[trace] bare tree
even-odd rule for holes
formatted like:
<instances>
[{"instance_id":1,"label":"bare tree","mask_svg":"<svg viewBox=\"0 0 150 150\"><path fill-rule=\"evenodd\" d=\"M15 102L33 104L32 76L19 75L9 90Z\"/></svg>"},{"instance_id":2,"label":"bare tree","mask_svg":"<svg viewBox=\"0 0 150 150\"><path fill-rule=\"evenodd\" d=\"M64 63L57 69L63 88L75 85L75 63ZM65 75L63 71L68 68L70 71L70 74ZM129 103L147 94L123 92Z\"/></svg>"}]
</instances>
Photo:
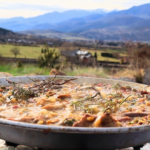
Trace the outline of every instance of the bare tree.
<instances>
[{"instance_id":1,"label":"bare tree","mask_svg":"<svg viewBox=\"0 0 150 150\"><path fill-rule=\"evenodd\" d=\"M72 51L77 49L74 44L75 43L68 42L64 42L59 49L62 51L64 50L67 51Z\"/></svg>"},{"instance_id":2,"label":"bare tree","mask_svg":"<svg viewBox=\"0 0 150 150\"><path fill-rule=\"evenodd\" d=\"M149 68L150 66L150 45L143 43L138 43L128 42L127 44L126 42L126 47L128 58L130 63L130 67L135 71L134 75L136 82L141 83L143 83L144 77L144 72L145 72L144 70Z\"/></svg>"},{"instance_id":3,"label":"bare tree","mask_svg":"<svg viewBox=\"0 0 150 150\"><path fill-rule=\"evenodd\" d=\"M17 55L20 54L20 51L18 47L15 47L11 49L10 52L11 52L15 55L15 59Z\"/></svg>"},{"instance_id":4,"label":"bare tree","mask_svg":"<svg viewBox=\"0 0 150 150\"><path fill-rule=\"evenodd\" d=\"M127 43L126 44L126 48L128 56L130 63L131 64L133 68L138 69L145 69L150 67L150 46L147 44L137 43L129 42Z\"/></svg>"}]
</instances>

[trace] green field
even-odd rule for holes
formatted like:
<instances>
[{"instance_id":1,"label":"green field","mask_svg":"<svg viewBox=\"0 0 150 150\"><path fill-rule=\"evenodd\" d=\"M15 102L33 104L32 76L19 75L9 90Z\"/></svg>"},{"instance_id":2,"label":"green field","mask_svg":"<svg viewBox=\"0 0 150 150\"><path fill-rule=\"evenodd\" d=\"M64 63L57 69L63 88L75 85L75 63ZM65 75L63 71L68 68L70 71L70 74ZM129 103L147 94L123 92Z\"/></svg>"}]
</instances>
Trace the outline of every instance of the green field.
<instances>
[{"instance_id":1,"label":"green field","mask_svg":"<svg viewBox=\"0 0 150 150\"><path fill-rule=\"evenodd\" d=\"M30 75L48 75L51 69L49 68L40 68L36 65L32 64L23 64L23 67L18 68L16 63L8 63L4 64L0 64L0 72L8 72L14 76Z\"/></svg>"},{"instance_id":2,"label":"green field","mask_svg":"<svg viewBox=\"0 0 150 150\"><path fill-rule=\"evenodd\" d=\"M41 46L43 45L37 47L27 46L21 46L7 45L9 44L4 45L0 44L0 55L2 55L2 57L15 57L13 53L9 51L15 47L17 47L19 50L20 52L21 53L16 56L19 58L33 58L37 59L41 54L41 49L45 46Z\"/></svg>"},{"instance_id":3,"label":"green field","mask_svg":"<svg viewBox=\"0 0 150 150\"><path fill-rule=\"evenodd\" d=\"M88 50L94 57L95 52L97 52L97 61L106 61L115 62L119 62L120 64L120 60L114 58L106 57L101 56L101 54L102 52L106 52L108 51L100 51Z\"/></svg>"},{"instance_id":4,"label":"green field","mask_svg":"<svg viewBox=\"0 0 150 150\"><path fill-rule=\"evenodd\" d=\"M0 72L7 72L13 75L14 76L21 76L26 75L24 76L35 75L49 75L51 70L52 69L47 67L39 68L38 65L34 64L23 64L23 66L19 68L17 67L17 63L3 63L1 64L0 65ZM108 71L109 73L108 69L103 68L89 67L81 67L75 66L74 65L73 70L68 67L69 68L65 68L61 70L62 72L66 73L66 75L70 76L74 76L78 75L83 76L90 76L88 75L99 77L107 77Z\"/></svg>"},{"instance_id":5,"label":"green field","mask_svg":"<svg viewBox=\"0 0 150 150\"><path fill-rule=\"evenodd\" d=\"M108 75L108 72L110 72L109 69L105 68L97 67L99 68L95 67L74 67L73 70L69 70L71 71L67 70L69 69L63 70L68 76L77 76L75 75L79 76L77 75L82 76L86 76L89 77L87 76L100 77L105 77L105 79Z\"/></svg>"},{"instance_id":6,"label":"green field","mask_svg":"<svg viewBox=\"0 0 150 150\"><path fill-rule=\"evenodd\" d=\"M16 56L19 58L33 58L37 59L41 54L41 50L43 47L42 45L37 47L27 46L17 46L19 48L20 52L21 53ZM98 55L97 60L100 61L105 61L120 62L118 59L107 57L102 57L101 54L102 52L106 52L113 53L119 52L120 51L111 50L109 49L105 51L101 50L103 51L97 50L87 50L87 51L91 52L94 57L94 53L97 52L97 57ZM15 47L17 47L13 45L3 44L4 45L0 44L0 55L2 55L4 57L15 57L13 53L9 51L12 49ZM119 55L124 56L127 54L122 53ZM58 50L57 48L56 50Z\"/></svg>"},{"instance_id":7,"label":"green field","mask_svg":"<svg viewBox=\"0 0 150 150\"><path fill-rule=\"evenodd\" d=\"M42 46L37 47L25 46L21 46L7 45L9 44L5 45L0 44L0 54L4 57L15 57L13 53L9 51L15 47L18 47L20 51L20 54L17 55L18 58L38 58L40 56L41 52Z\"/></svg>"}]
</instances>

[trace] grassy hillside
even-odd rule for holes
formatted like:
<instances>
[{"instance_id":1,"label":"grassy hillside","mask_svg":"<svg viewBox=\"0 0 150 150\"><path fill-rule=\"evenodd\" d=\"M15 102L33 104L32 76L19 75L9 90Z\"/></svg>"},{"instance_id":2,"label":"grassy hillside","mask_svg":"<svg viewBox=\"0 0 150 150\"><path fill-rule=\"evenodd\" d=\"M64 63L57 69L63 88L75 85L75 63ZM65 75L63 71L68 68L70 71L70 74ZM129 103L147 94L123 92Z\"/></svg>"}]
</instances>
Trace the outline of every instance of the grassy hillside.
<instances>
[{"instance_id":1,"label":"grassy hillside","mask_svg":"<svg viewBox=\"0 0 150 150\"><path fill-rule=\"evenodd\" d=\"M18 47L20 51L20 54L16 56L19 58L38 58L38 57L41 53L42 46L37 47L25 46L17 46ZM4 45L0 44L0 54L4 57L14 57L14 54L10 52L11 49L15 47L17 47L12 45Z\"/></svg>"},{"instance_id":2,"label":"grassy hillside","mask_svg":"<svg viewBox=\"0 0 150 150\"><path fill-rule=\"evenodd\" d=\"M24 46L17 46L19 48L20 52L20 54L16 56L19 58L32 58L37 59L41 54L41 50L43 47L42 45L38 47ZM106 57L102 57L101 54L103 52L107 52L111 53L118 52L120 51L111 50L109 49L105 51L97 50L92 50L82 49L90 52L91 52L94 57L95 52L97 52L97 57L98 55L97 60L100 61L105 61L120 62L118 59ZM10 45L6 44L8 45L4 45L0 44L0 54L4 57L15 57L13 53L9 51L13 48L16 47L16 46ZM58 49L55 50L58 51ZM53 49L52 47L51 49Z\"/></svg>"},{"instance_id":3,"label":"grassy hillside","mask_svg":"<svg viewBox=\"0 0 150 150\"><path fill-rule=\"evenodd\" d=\"M16 56L19 58L32 58L37 59L41 54L41 49L45 46L42 46L42 45L38 47L26 46L18 46L8 45L8 44L6 45L0 44L0 54L4 57L15 57L13 53L9 51L12 49L15 47L16 47L20 50L20 54ZM56 50L58 50L57 48Z\"/></svg>"},{"instance_id":4,"label":"grassy hillside","mask_svg":"<svg viewBox=\"0 0 150 150\"><path fill-rule=\"evenodd\" d=\"M95 52L97 52L97 61L106 61L115 62L119 62L120 64L120 61L118 59L114 58L105 57L101 56L101 54L102 52L106 52L108 51L98 51L88 50L94 57Z\"/></svg>"}]
</instances>

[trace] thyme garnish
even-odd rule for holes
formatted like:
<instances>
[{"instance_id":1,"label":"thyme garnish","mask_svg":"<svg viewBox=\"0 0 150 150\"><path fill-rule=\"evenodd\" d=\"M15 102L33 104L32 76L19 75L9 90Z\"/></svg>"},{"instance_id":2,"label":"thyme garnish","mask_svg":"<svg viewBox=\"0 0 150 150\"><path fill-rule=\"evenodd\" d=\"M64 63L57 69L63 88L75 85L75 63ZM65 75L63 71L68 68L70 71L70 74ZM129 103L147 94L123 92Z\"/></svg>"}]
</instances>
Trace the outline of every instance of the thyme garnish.
<instances>
[{"instance_id":1,"label":"thyme garnish","mask_svg":"<svg viewBox=\"0 0 150 150\"><path fill-rule=\"evenodd\" d=\"M96 94L92 95L94 96L89 96L82 98L79 99L79 100L71 102L71 104L70 105L74 107L75 111L77 109L84 110L86 112L90 112L88 113L92 112L92 109L86 106L89 104L84 104L84 101L91 101L98 95L102 96L101 95L101 93L94 87L91 88L96 91Z\"/></svg>"},{"instance_id":2,"label":"thyme garnish","mask_svg":"<svg viewBox=\"0 0 150 150\"><path fill-rule=\"evenodd\" d=\"M13 82L7 79L8 83L13 85L12 96L18 100L19 99L27 100L28 99L32 97L34 97L38 96L38 94L31 90L27 89L24 88L19 85L17 85L18 83Z\"/></svg>"},{"instance_id":3,"label":"thyme garnish","mask_svg":"<svg viewBox=\"0 0 150 150\"><path fill-rule=\"evenodd\" d=\"M33 91L23 88L19 86L17 86L17 88L16 86L14 90L13 88L12 95L17 99L21 99L26 100L33 97L37 97L39 95Z\"/></svg>"},{"instance_id":4,"label":"thyme garnish","mask_svg":"<svg viewBox=\"0 0 150 150\"><path fill-rule=\"evenodd\" d=\"M108 110L110 110L111 113L114 113L119 110L120 106L132 95L128 95L125 99L122 100L118 106L117 107L117 103L112 101L113 100L110 100L106 103L105 103L104 107L105 106L103 111L104 113Z\"/></svg>"},{"instance_id":5,"label":"thyme garnish","mask_svg":"<svg viewBox=\"0 0 150 150\"><path fill-rule=\"evenodd\" d=\"M116 102L114 102L111 100L110 100L103 105L105 106L103 112L107 112L105 111L110 110L111 112L115 112L117 110L117 106Z\"/></svg>"},{"instance_id":6,"label":"thyme garnish","mask_svg":"<svg viewBox=\"0 0 150 150\"><path fill-rule=\"evenodd\" d=\"M101 98L101 94L100 91L98 91L94 86L90 87L95 91L96 91L96 94L92 95L94 96L89 96L82 98L78 99L80 100L74 101L69 105L74 106L74 109L77 109L78 108L86 111L87 107L86 109L85 104L83 104L83 102L89 100L87 101L91 101L98 95L100 95Z\"/></svg>"},{"instance_id":7,"label":"thyme garnish","mask_svg":"<svg viewBox=\"0 0 150 150\"><path fill-rule=\"evenodd\" d=\"M38 93L42 93L48 91L50 89L60 88L63 86L60 86L72 80L76 80L78 78L73 78L64 80L60 79L55 81L56 75L55 78L50 80L44 80L40 81L40 82L36 80L32 80L32 79L28 77L30 80L34 82L33 86L29 87L28 89L24 88L19 85L18 84L18 83L11 81L7 79L8 83L12 85L13 86L12 95L18 100L28 100L30 98L39 96L38 95Z\"/></svg>"},{"instance_id":8,"label":"thyme garnish","mask_svg":"<svg viewBox=\"0 0 150 150\"><path fill-rule=\"evenodd\" d=\"M106 113L108 109L109 110L110 110L111 113L112 109L113 108L107 107L109 108L105 108L103 111L103 113Z\"/></svg>"},{"instance_id":9,"label":"thyme garnish","mask_svg":"<svg viewBox=\"0 0 150 150\"><path fill-rule=\"evenodd\" d=\"M122 98L123 97L122 93L116 92L118 93L112 94L113 93L107 94L113 96L113 98Z\"/></svg>"},{"instance_id":10,"label":"thyme garnish","mask_svg":"<svg viewBox=\"0 0 150 150\"><path fill-rule=\"evenodd\" d=\"M28 89L38 88L39 91L41 91L45 92L45 88L47 91L47 87L49 89L53 89L62 88L62 86L60 86L70 81L75 80L78 78L73 78L64 80L60 79L61 80L54 80L55 78L51 80L42 80L40 83L36 84L35 84L31 87Z\"/></svg>"},{"instance_id":11,"label":"thyme garnish","mask_svg":"<svg viewBox=\"0 0 150 150\"><path fill-rule=\"evenodd\" d=\"M87 113L88 113L92 114L94 109L95 108L86 107L88 108L84 108L84 112Z\"/></svg>"},{"instance_id":12,"label":"thyme garnish","mask_svg":"<svg viewBox=\"0 0 150 150\"><path fill-rule=\"evenodd\" d=\"M72 101L70 105L74 107L75 111L78 107L81 108L83 107L83 105L82 101L73 101L73 103Z\"/></svg>"},{"instance_id":13,"label":"thyme garnish","mask_svg":"<svg viewBox=\"0 0 150 150\"><path fill-rule=\"evenodd\" d=\"M92 97L90 96L88 96L84 98L80 98L80 99L76 101L72 101L70 105L74 107L74 109L78 109L76 108L83 109L83 111L85 107L83 103L83 102L88 100L92 100Z\"/></svg>"},{"instance_id":14,"label":"thyme garnish","mask_svg":"<svg viewBox=\"0 0 150 150\"><path fill-rule=\"evenodd\" d=\"M128 99L131 95L128 95L119 105L119 107Z\"/></svg>"},{"instance_id":15,"label":"thyme garnish","mask_svg":"<svg viewBox=\"0 0 150 150\"><path fill-rule=\"evenodd\" d=\"M7 88L5 86L1 86L1 89L5 90Z\"/></svg>"},{"instance_id":16,"label":"thyme garnish","mask_svg":"<svg viewBox=\"0 0 150 150\"><path fill-rule=\"evenodd\" d=\"M72 126L74 123L75 122L77 121L73 118L66 118L60 125Z\"/></svg>"},{"instance_id":17,"label":"thyme garnish","mask_svg":"<svg viewBox=\"0 0 150 150\"><path fill-rule=\"evenodd\" d=\"M119 83L117 83L111 87L115 89L115 90L119 90L121 87Z\"/></svg>"}]
</instances>

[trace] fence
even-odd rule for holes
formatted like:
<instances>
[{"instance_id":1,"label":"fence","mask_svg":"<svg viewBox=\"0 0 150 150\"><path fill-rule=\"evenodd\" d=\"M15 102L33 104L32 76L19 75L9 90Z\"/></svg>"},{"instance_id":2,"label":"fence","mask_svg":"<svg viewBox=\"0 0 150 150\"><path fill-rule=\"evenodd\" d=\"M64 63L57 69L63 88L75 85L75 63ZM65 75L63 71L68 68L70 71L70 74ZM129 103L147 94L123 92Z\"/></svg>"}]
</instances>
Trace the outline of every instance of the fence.
<instances>
[{"instance_id":1,"label":"fence","mask_svg":"<svg viewBox=\"0 0 150 150\"><path fill-rule=\"evenodd\" d=\"M21 61L23 63L37 63L37 60L36 59L22 58L18 58L4 57L0 57L0 62L14 62Z\"/></svg>"}]
</instances>

